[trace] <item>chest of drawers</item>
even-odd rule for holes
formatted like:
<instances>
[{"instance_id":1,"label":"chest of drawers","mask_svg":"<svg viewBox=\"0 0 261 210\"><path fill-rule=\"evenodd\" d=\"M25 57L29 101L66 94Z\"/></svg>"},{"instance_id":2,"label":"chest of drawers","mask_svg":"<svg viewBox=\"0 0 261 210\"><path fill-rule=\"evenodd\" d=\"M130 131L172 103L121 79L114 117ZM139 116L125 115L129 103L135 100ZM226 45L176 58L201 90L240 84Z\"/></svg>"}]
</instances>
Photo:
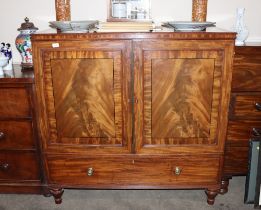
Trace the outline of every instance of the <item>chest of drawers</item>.
<instances>
[{"instance_id":1,"label":"chest of drawers","mask_svg":"<svg viewBox=\"0 0 261 210\"><path fill-rule=\"evenodd\" d=\"M235 54L232 81L232 90L230 104L230 110L225 153L225 158L223 182L224 186L223 192L227 192L228 180L235 175L246 175L248 170L248 162L249 140L254 137L261 137L261 45L253 45L251 46L239 46L235 48Z\"/></svg>"},{"instance_id":2,"label":"chest of drawers","mask_svg":"<svg viewBox=\"0 0 261 210\"><path fill-rule=\"evenodd\" d=\"M7 73L0 80L0 158L0 193L42 193L40 158L39 154L37 137L37 133L34 110L33 83L33 72L21 73L21 69L17 66L15 66L15 70Z\"/></svg>"}]
</instances>

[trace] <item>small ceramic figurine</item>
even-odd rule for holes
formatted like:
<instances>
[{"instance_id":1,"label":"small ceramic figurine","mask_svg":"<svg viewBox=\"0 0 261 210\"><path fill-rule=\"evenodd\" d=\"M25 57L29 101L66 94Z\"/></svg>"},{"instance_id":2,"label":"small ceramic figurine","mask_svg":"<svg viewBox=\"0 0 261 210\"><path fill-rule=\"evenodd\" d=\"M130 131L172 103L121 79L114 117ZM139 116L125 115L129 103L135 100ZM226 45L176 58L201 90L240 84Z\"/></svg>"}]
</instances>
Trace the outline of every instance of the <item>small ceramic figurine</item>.
<instances>
[{"instance_id":1,"label":"small ceramic figurine","mask_svg":"<svg viewBox=\"0 0 261 210\"><path fill-rule=\"evenodd\" d=\"M4 75L3 68L5 66L8 64L8 58L3 54L5 53L0 52L0 76Z\"/></svg>"},{"instance_id":2,"label":"small ceramic figurine","mask_svg":"<svg viewBox=\"0 0 261 210\"><path fill-rule=\"evenodd\" d=\"M39 29L35 27L33 23L29 22L29 18L25 18L25 23L22 23L20 28L17 30L21 32L20 33L17 37L15 43L16 43L16 47L20 53L22 58L22 64L21 62L22 69L30 69L33 67L32 54L32 49L30 35L34 33Z\"/></svg>"},{"instance_id":3,"label":"small ceramic figurine","mask_svg":"<svg viewBox=\"0 0 261 210\"><path fill-rule=\"evenodd\" d=\"M249 33L245 25L244 20L244 16L245 8L237 8L237 15L235 28L235 32L237 32L237 35L235 45L244 45L245 41L247 38Z\"/></svg>"},{"instance_id":4,"label":"small ceramic figurine","mask_svg":"<svg viewBox=\"0 0 261 210\"><path fill-rule=\"evenodd\" d=\"M12 60L13 62L12 55L11 46L8 42L6 45L6 49L4 53L6 55L4 56L8 58L8 64L2 68L4 69L2 70L13 70L13 64Z\"/></svg>"}]
</instances>

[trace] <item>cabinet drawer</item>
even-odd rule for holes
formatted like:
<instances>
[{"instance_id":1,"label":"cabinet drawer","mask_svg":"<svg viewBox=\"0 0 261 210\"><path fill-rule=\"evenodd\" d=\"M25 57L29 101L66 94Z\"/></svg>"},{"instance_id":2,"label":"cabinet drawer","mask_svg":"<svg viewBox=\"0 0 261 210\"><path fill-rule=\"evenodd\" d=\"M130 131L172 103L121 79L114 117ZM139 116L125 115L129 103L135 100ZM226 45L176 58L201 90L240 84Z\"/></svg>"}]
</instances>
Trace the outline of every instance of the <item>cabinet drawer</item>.
<instances>
[{"instance_id":1,"label":"cabinet drawer","mask_svg":"<svg viewBox=\"0 0 261 210\"><path fill-rule=\"evenodd\" d=\"M81 185L92 188L105 186L109 188L119 186L128 186L132 187L139 186L149 187L158 186L166 187L201 186L212 184L217 184L219 175L219 158L217 157L210 158L206 157L187 157L167 159L161 158L128 158L128 159L120 157L116 159L99 158L99 159L92 158L64 157L48 157L49 182L54 184L71 185Z\"/></svg>"},{"instance_id":2,"label":"cabinet drawer","mask_svg":"<svg viewBox=\"0 0 261 210\"><path fill-rule=\"evenodd\" d=\"M253 94L249 95L245 94L235 94L232 96L231 105L231 114L230 116L233 120L233 118L256 119L260 120L261 118L261 93L257 93L259 94Z\"/></svg>"},{"instance_id":3,"label":"cabinet drawer","mask_svg":"<svg viewBox=\"0 0 261 210\"><path fill-rule=\"evenodd\" d=\"M32 122L30 121L0 121L0 149L30 149L34 148L35 145L34 145L32 129Z\"/></svg>"},{"instance_id":4,"label":"cabinet drawer","mask_svg":"<svg viewBox=\"0 0 261 210\"><path fill-rule=\"evenodd\" d=\"M242 47L235 47L235 54L233 70L232 90L235 91L253 91L260 90L261 88L261 47L253 46L244 46Z\"/></svg>"},{"instance_id":5,"label":"cabinet drawer","mask_svg":"<svg viewBox=\"0 0 261 210\"><path fill-rule=\"evenodd\" d=\"M227 133L227 139L226 143L232 146L248 146L250 138L257 137L261 137L261 121L241 120L239 121L229 121Z\"/></svg>"},{"instance_id":6,"label":"cabinet drawer","mask_svg":"<svg viewBox=\"0 0 261 210\"><path fill-rule=\"evenodd\" d=\"M24 152L20 151L12 152L1 151L0 156L0 181L5 181L12 180L10 181L35 180L40 180L39 168L37 158L35 153L31 152Z\"/></svg>"},{"instance_id":7,"label":"cabinet drawer","mask_svg":"<svg viewBox=\"0 0 261 210\"><path fill-rule=\"evenodd\" d=\"M17 117L30 117L31 115L30 107L29 102L29 95L26 88L0 88L0 118Z\"/></svg>"},{"instance_id":8,"label":"cabinet drawer","mask_svg":"<svg viewBox=\"0 0 261 210\"><path fill-rule=\"evenodd\" d=\"M224 174L227 175L246 175L248 170L248 159L249 147L231 147L227 146L225 150L224 170Z\"/></svg>"}]
</instances>

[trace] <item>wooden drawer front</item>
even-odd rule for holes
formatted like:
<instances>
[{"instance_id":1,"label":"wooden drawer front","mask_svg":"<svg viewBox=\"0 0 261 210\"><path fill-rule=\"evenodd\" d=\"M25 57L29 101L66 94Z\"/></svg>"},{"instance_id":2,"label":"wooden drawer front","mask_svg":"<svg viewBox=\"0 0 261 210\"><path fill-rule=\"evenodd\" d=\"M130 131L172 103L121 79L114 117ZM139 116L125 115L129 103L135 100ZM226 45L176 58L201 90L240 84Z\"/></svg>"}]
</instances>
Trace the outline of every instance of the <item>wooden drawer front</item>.
<instances>
[{"instance_id":1,"label":"wooden drawer front","mask_svg":"<svg viewBox=\"0 0 261 210\"><path fill-rule=\"evenodd\" d=\"M32 128L32 122L30 121L0 121L0 149L31 149L35 147L33 139Z\"/></svg>"},{"instance_id":2,"label":"wooden drawer front","mask_svg":"<svg viewBox=\"0 0 261 210\"><path fill-rule=\"evenodd\" d=\"M18 180L16 181L23 180L38 180L40 179L39 168L37 158L35 153L27 152L5 152L1 151L0 156L0 180L6 181L11 180L13 181Z\"/></svg>"},{"instance_id":3,"label":"wooden drawer front","mask_svg":"<svg viewBox=\"0 0 261 210\"><path fill-rule=\"evenodd\" d=\"M170 159L155 158L153 159L144 158L122 159L121 157L116 159L106 159L108 158L100 159L82 158L66 157L48 157L49 177L50 183L66 185L83 185L91 187L103 187L105 186L110 187L123 185L136 186L169 186L167 187L176 186L202 186L210 184L216 184L218 179L219 163L219 158L189 157ZM175 175L175 170L178 166L181 170L180 175ZM93 176L88 176L88 169L90 170L91 167L94 171Z\"/></svg>"},{"instance_id":4,"label":"wooden drawer front","mask_svg":"<svg viewBox=\"0 0 261 210\"><path fill-rule=\"evenodd\" d=\"M248 156L249 148L247 147L226 147L225 155L224 168L224 174L227 175L243 175L247 174L248 168Z\"/></svg>"},{"instance_id":5,"label":"wooden drawer front","mask_svg":"<svg viewBox=\"0 0 261 210\"><path fill-rule=\"evenodd\" d=\"M31 113L29 103L29 96L26 88L0 88L0 118L11 117L30 117Z\"/></svg>"},{"instance_id":6,"label":"wooden drawer front","mask_svg":"<svg viewBox=\"0 0 261 210\"><path fill-rule=\"evenodd\" d=\"M252 47L248 46L250 47L243 46L245 47L236 47L235 50L235 54L233 71L232 90L235 91L253 91L260 90L261 88L261 47L256 47L258 46Z\"/></svg>"},{"instance_id":7,"label":"wooden drawer front","mask_svg":"<svg viewBox=\"0 0 261 210\"><path fill-rule=\"evenodd\" d=\"M259 94L245 95L236 94L232 96L231 105L231 118L234 119L232 118L256 119L261 120L261 93L257 93Z\"/></svg>"},{"instance_id":8,"label":"wooden drawer front","mask_svg":"<svg viewBox=\"0 0 261 210\"><path fill-rule=\"evenodd\" d=\"M261 137L261 121L239 120L241 121L229 121L227 133L227 139L226 143L232 146L248 146L250 138L257 137Z\"/></svg>"}]
</instances>

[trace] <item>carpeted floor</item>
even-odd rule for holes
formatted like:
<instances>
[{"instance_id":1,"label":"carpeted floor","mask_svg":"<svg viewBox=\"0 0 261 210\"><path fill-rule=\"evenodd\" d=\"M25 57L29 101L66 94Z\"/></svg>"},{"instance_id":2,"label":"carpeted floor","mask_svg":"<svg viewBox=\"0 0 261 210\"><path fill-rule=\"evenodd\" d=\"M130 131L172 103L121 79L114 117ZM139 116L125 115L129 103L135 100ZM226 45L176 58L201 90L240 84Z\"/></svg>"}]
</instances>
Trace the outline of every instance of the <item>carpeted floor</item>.
<instances>
[{"instance_id":1,"label":"carpeted floor","mask_svg":"<svg viewBox=\"0 0 261 210\"><path fill-rule=\"evenodd\" d=\"M199 210L248 210L253 209L253 205L246 205L243 203L245 186L245 177L235 177L230 182L229 192L224 195L217 195L215 204L213 206L209 206L206 202L206 197L203 190L65 190L63 197L63 203L60 205L55 205L52 197L47 198L39 195L14 195L0 194L0 210L81 210L188 210L192 209Z\"/></svg>"}]
</instances>

